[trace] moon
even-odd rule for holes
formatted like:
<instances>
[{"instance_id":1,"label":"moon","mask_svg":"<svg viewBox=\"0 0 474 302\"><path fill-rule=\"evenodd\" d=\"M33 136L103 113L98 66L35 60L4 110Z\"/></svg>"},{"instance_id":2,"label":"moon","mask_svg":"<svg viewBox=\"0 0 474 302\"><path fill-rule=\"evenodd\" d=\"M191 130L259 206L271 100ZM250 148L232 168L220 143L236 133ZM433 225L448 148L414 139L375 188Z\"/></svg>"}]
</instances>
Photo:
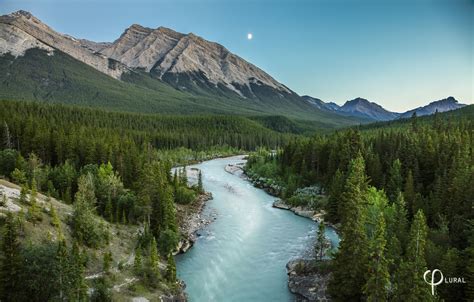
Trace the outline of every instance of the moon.
<instances>
[{"instance_id":1,"label":"moon","mask_svg":"<svg viewBox=\"0 0 474 302\"><path fill-rule=\"evenodd\" d=\"M250 40L252 40L253 36L253 34L252 33L248 33L247 35L247 39Z\"/></svg>"}]
</instances>

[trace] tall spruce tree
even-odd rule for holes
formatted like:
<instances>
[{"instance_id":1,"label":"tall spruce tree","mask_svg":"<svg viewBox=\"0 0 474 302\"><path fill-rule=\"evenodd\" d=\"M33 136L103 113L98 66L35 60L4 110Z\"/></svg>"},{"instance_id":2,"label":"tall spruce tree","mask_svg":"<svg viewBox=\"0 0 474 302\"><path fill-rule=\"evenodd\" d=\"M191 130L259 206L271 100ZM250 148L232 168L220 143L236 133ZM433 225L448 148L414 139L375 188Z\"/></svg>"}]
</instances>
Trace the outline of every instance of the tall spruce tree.
<instances>
[{"instance_id":1,"label":"tall spruce tree","mask_svg":"<svg viewBox=\"0 0 474 302\"><path fill-rule=\"evenodd\" d=\"M394 202L397 197L399 192L401 192L403 183L403 181L401 169L401 162L399 159L395 159L397 160L394 160L390 168L388 181L387 184L387 197L388 195L390 201Z\"/></svg>"},{"instance_id":2,"label":"tall spruce tree","mask_svg":"<svg viewBox=\"0 0 474 302\"><path fill-rule=\"evenodd\" d=\"M327 240L325 236L325 226L323 222L319 222L317 235L315 247L316 255L317 259L321 260L324 256L325 252L326 242Z\"/></svg>"},{"instance_id":3,"label":"tall spruce tree","mask_svg":"<svg viewBox=\"0 0 474 302\"><path fill-rule=\"evenodd\" d=\"M21 288L21 282L20 278L21 268L20 242L19 241L16 220L10 212L9 212L6 217L1 244L0 273L0 301L10 302L16 301L16 294Z\"/></svg>"},{"instance_id":4,"label":"tall spruce tree","mask_svg":"<svg viewBox=\"0 0 474 302\"><path fill-rule=\"evenodd\" d=\"M385 220L382 212L380 213L374 234L374 238L371 240L369 253L368 278L367 282L364 287L364 293L368 302L380 302L388 300L388 293L390 281L389 279L388 262L385 256L386 251L385 226Z\"/></svg>"},{"instance_id":5,"label":"tall spruce tree","mask_svg":"<svg viewBox=\"0 0 474 302\"><path fill-rule=\"evenodd\" d=\"M366 282L368 259L368 240L365 229L364 195L367 189L367 182L365 174L365 164L362 156L360 153L350 163L343 193L341 197L342 213L341 239L338 253L336 255L334 261L334 271L329 286L329 290L332 298L337 301L353 301L362 299L362 288Z\"/></svg>"},{"instance_id":6,"label":"tall spruce tree","mask_svg":"<svg viewBox=\"0 0 474 302\"><path fill-rule=\"evenodd\" d=\"M431 301L435 300L430 291L430 287L423 281L423 275L426 270L425 250L427 237L428 228L426 224L426 220L423 213L420 209L416 214L412 223L406 256L401 263L395 279L396 281L394 301Z\"/></svg>"}]
</instances>

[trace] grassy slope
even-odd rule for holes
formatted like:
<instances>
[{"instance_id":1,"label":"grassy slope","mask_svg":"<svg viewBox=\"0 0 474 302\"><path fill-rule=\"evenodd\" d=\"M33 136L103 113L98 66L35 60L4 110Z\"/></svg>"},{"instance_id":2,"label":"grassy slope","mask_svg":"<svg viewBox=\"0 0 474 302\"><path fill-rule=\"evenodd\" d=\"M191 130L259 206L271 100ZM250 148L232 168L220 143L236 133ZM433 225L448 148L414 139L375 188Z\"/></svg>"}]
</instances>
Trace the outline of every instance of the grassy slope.
<instances>
[{"instance_id":1,"label":"grassy slope","mask_svg":"<svg viewBox=\"0 0 474 302\"><path fill-rule=\"evenodd\" d=\"M113 285L118 286L122 285L119 290L112 290L114 301L130 301L132 297L140 296L144 296L152 300L158 300L160 295L168 291L165 287L152 292L148 291L144 288L138 285L136 291L131 291L126 284L135 278L132 271L133 267L135 241L139 226L127 225L111 224L99 217L96 218L100 220L107 225L111 234L109 243L104 247L97 249L86 249L88 257L88 263L86 273L86 279L90 281L101 274L103 258L103 254L108 251L112 252L113 258L112 271L117 273L114 274ZM57 242L57 233L55 228L51 223L52 219L48 212L50 207L45 202L46 196L38 193L38 203L42 210L41 216L43 220L34 224L25 220L23 225L24 231L22 239L24 244L39 244L53 242ZM72 206L51 198L51 203L55 208L61 221L61 227L69 247L72 242L71 235L71 230L67 222L73 211ZM13 189L19 194L20 187L3 179L0 179L0 188L5 187ZM26 212L29 205L19 203L16 198L10 198L10 201L19 206ZM0 215L6 211L0 206ZM160 267L165 268L167 263L161 263ZM117 269L120 262L123 269Z\"/></svg>"},{"instance_id":2,"label":"grassy slope","mask_svg":"<svg viewBox=\"0 0 474 302\"><path fill-rule=\"evenodd\" d=\"M180 91L144 73L133 72L123 76L123 81L119 81L107 76L61 52L57 51L52 56L48 56L46 52L36 49L32 49L27 51L25 56L15 58L10 55L0 56L0 99L42 101L97 107L119 111L171 114L234 114L255 116L260 115L284 115L293 119L298 119L300 124L308 121L319 128L331 128L356 124L361 120L345 117L320 111L301 101L278 99L259 101L224 95L217 96L204 93L199 95Z\"/></svg>"}]
</instances>

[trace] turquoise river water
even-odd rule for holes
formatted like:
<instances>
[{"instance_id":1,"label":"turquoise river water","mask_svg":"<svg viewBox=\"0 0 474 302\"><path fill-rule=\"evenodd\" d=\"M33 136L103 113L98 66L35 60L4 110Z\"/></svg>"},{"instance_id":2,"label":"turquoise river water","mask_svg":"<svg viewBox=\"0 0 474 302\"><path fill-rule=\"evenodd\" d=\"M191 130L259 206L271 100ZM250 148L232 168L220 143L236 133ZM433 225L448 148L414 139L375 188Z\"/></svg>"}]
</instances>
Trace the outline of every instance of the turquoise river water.
<instances>
[{"instance_id":1,"label":"turquoise river water","mask_svg":"<svg viewBox=\"0 0 474 302\"><path fill-rule=\"evenodd\" d=\"M253 187L251 183L236 175L228 173L224 169L227 164L243 163L242 155L207 161L190 167L200 168L202 172L204 189L213 193L213 199L206 204L203 215L208 216L215 216L217 219L198 232L201 236L187 253L176 256L178 278L185 281L187 293L191 302L226 301L251 302L255 301L264 302L291 301L295 298L289 291L287 285L286 262L307 252L314 241L317 224L309 219L297 216L289 211L273 208L272 203L276 199L260 189ZM326 236L337 246L338 236L333 229L327 228Z\"/></svg>"}]
</instances>

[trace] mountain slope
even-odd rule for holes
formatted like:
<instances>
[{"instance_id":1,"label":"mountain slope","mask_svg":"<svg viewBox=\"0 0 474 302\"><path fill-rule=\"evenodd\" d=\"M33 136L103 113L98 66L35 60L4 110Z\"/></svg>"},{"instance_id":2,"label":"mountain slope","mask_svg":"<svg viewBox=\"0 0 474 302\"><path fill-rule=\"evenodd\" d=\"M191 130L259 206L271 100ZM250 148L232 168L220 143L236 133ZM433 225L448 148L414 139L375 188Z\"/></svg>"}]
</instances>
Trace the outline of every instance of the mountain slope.
<instances>
[{"instance_id":1,"label":"mountain slope","mask_svg":"<svg viewBox=\"0 0 474 302\"><path fill-rule=\"evenodd\" d=\"M218 44L207 41L192 34L184 35L165 28L149 29L134 24L114 43L98 43L58 33L27 12L21 11L0 17L0 98L64 103L105 108L118 111L130 111L151 113L196 114L206 113L260 115L281 115L302 120L317 121L324 129L360 123L360 119L336 115L313 107L296 94L253 65L234 55Z\"/></svg>"},{"instance_id":2,"label":"mountain slope","mask_svg":"<svg viewBox=\"0 0 474 302\"><path fill-rule=\"evenodd\" d=\"M453 110L461 108L466 106L465 104L461 104L453 97L451 96L447 98L437 101L432 102L425 106L419 107L401 114L400 118L408 118L412 116L416 112L417 116L421 116L434 114L436 111L440 112L444 112Z\"/></svg>"},{"instance_id":3,"label":"mountain slope","mask_svg":"<svg viewBox=\"0 0 474 302\"><path fill-rule=\"evenodd\" d=\"M333 102L329 102L327 103L317 98L312 97L307 95L305 95L301 97L315 107L322 110L334 111L338 111L340 108L340 106Z\"/></svg>"},{"instance_id":4,"label":"mountain slope","mask_svg":"<svg viewBox=\"0 0 474 302\"><path fill-rule=\"evenodd\" d=\"M201 86L207 85L209 89L216 88L220 86L234 92L243 97L256 97L251 86L256 85L264 85L283 93L290 94L294 93L263 71L230 52L221 45L206 40L191 33L186 35L179 33L167 28L161 27L154 30L136 24L129 27L112 45L100 51L101 53L126 65L133 68L139 68L151 73L176 87L192 89L193 87L189 81Z\"/></svg>"}]
</instances>

